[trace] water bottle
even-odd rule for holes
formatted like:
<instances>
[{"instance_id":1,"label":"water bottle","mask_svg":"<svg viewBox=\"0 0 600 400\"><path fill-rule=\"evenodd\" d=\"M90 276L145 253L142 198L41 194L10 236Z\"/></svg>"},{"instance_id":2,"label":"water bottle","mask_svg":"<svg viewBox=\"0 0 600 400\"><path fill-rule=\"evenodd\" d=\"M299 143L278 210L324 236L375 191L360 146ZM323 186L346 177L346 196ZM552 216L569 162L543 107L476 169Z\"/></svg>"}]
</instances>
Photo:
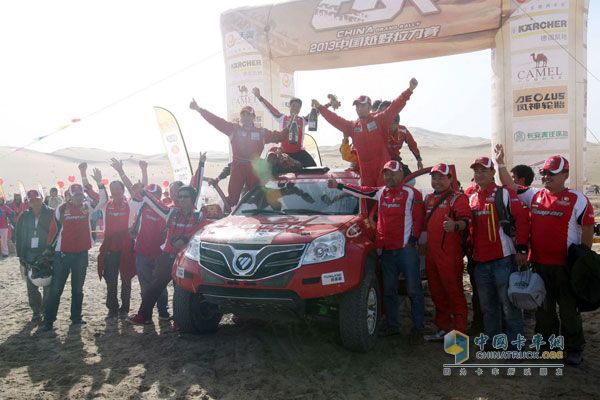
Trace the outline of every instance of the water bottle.
<instances>
[{"instance_id":1,"label":"water bottle","mask_svg":"<svg viewBox=\"0 0 600 400\"><path fill-rule=\"evenodd\" d=\"M317 109L313 107L309 115L308 120L308 127L309 131L317 131L318 115Z\"/></svg>"}]
</instances>

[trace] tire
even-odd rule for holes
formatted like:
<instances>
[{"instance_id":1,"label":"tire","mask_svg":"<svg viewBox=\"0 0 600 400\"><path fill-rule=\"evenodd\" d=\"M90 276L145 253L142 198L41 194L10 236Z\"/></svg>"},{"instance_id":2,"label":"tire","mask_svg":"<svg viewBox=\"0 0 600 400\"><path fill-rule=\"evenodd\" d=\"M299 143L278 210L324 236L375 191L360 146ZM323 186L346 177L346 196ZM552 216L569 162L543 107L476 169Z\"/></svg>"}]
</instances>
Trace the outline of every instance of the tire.
<instances>
[{"instance_id":1,"label":"tire","mask_svg":"<svg viewBox=\"0 0 600 400\"><path fill-rule=\"evenodd\" d=\"M203 334L216 332L223 314L219 312L217 307L207 302L202 294L196 293L191 293L175 285L173 300L174 321L178 330L185 333Z\"/></svg>"},{"instance_id":2,"label":"tire","mask_svg":"<svg viewBox=\"0 0 600 400\"><path fill-rule=\"evenodd\" d=\"M379 283L372 264L366 266L364 275L360 286L353 291L344 295L341 301L339 309L339 328L340 336L343 346L351 351L362 352L366 352L373 347L377 338L377 331L380 315L380 299L381 297Z\"/></svg>"}]
</instances>

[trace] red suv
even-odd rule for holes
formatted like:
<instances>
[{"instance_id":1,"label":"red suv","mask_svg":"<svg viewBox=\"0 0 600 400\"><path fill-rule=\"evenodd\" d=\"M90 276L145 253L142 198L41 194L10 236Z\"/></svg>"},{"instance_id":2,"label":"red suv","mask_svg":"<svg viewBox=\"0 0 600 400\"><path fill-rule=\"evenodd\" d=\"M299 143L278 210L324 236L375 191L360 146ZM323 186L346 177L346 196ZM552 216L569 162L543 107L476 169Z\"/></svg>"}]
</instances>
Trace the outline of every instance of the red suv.
<instances>
[{"instance_id":1,"label":"red suv","mask_svg":"<svg viewBox=\"0 0 600 400\"><path fill-rule=\"evenodd\" d=\"M311 314L338 318L342 344L351 350L366 351L372 347L376 338L381 306L380 285L376 271L375 224L368 214L365 201L327 186L327 180L333 177L340 182L359 184L359 175L348 171L329 172L326 167L300 173L281 175L245 195L232 214L207 226L192 239L187 248L174 263L173 272L175 287L173 306L176 325L182 332L203 333L216 331L223 312L230 312L240 316L266 319L301 318Z\"/></svg>"}]
</instances>

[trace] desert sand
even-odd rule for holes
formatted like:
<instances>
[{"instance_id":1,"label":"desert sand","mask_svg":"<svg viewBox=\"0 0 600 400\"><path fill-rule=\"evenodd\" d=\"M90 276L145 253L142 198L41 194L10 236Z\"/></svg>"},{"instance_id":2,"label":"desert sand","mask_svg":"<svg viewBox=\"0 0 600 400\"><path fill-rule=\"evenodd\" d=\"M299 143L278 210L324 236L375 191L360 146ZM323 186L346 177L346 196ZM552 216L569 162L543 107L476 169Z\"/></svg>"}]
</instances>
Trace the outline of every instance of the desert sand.
<instances>
[{"instance_id":1,"label":"desert sand","mask_svg":"<svg viewBox=\"0 0 600 400\"><path fill-rule=\"evenodd\" d=\"M0 261L0 308L3 318L0 327L0 399L75 399L92 398L125 399L409 399L587 399L598 398L598 372L600 368L600 311L583 314L587 342L583 363L579 368L565 367L562 376L540 376L536 369L531 376L494 376L488 371L480 377L470 371L468 376L443 377L442 364L452 362L452 357L444 353L442 343L427 343L421 346L409 346L407 334L410 326L408 302L404 297L401 310L406 335L380 340L369 354L356 354L341 348L335 326L318 321L280 322L237 321L230 314L224 316L218 333L204 336L180 335L167 323L141 327L131 325L123 320L105 320L105 285L96 275L97 245L90 253L90 263L86 280L83 312L87 325L76 328L69 326L70 283L65 287L54 332L41 332L35 324L30 323L31 312L27 303L26 287L19 274L18 259L13 256ZM14 157L14 169L1 168L5 180L44 181L75 174L77 163L84 159L109 171L106 162L113 154L94 150L70 149L51 155L27 152L27 157ZM489 151L489 142L457 148L422 146L426 166L433 160L458 163L460 180L468 179L467 165L476 155ZM149 159L151 180L158 182L169 178L165 160L157 156ZM215 176L226 162L225 155L209 155L208 176ZM329 165L345 167L345 163L337 161L336 148L322 149ZM132 295L132 313L140 304L139 285L134 277ZM426 322L428 330L433 331L433 305L427 296ZM135 155L118 155L128 161L126 171L136 177ZM600 159L597 155L587 159L595 163ZM531 320L526 333L531 337ZM41 167L32 170L31 161ZM466 284L467 294L470 299L470 287ZM407 157L414 166L412 154Z\"/></svg>"}]
</instances>

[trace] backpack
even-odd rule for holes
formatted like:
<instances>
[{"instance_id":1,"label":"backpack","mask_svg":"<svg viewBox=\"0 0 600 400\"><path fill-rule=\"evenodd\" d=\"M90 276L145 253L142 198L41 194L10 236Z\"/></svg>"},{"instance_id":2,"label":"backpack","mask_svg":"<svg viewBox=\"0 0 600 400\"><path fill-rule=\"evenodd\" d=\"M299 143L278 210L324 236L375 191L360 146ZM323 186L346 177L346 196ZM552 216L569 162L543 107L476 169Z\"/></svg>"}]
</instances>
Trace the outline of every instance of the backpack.
<instances>
[{"instance_id":1,"label":"backpack","mask_svg":"<svg viewBox=\"0 0 600 400\"><path fill-rule=\"evenodd\" d=\"M497 211L500 225L505 234L511 238L515 238L516 234L516 223L514 217L510 211L510 208L505 205L503 198L504 187L498 185L495 195L495 207Z\"/></svg>"}]
</instances>

